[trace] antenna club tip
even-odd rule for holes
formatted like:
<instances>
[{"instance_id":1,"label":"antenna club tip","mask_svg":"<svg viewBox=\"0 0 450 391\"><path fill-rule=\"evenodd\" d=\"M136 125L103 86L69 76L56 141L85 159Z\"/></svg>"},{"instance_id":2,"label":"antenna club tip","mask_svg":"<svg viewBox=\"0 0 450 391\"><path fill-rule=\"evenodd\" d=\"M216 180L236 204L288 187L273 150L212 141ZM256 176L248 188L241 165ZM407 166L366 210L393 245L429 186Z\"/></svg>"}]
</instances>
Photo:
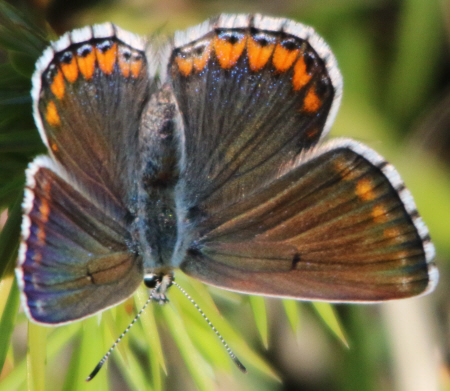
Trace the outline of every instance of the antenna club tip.
<instances>
[{"instance_id":1,"label":"antenna club tip","mask_svg":"<svg viewBox=\"0 0 450 391\"><path fill-rule=\"evenodd\" d=\"M235 357L234 360L233 360L236 365L242 373L246 374L247 372L247 370L245 366Z\"/></svg>"},{"instance_id":2,"label":"antenna club tip","mask_svg":"<svg viewBox=\"0 0 450 391\"><path fill-rule=\"evenodd\" d=\"M105 361L106 360L101 360L97 365L93 371L91 373L86 379L86 382L88 382L94 378L100 370L102 367Z\"/></svg>"}]
</instances>

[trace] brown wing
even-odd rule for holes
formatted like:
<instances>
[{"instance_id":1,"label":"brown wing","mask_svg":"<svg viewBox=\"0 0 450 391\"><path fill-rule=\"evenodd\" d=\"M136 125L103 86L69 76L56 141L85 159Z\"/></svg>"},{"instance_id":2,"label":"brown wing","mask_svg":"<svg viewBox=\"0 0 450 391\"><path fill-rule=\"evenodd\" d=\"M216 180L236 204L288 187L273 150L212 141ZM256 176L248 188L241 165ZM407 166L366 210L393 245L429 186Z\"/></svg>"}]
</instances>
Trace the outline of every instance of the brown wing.
<instances>
[{"instance_id":1,"label":"brown wing","mask_svg":"<svg viewBox=\"0 0 450 391\"><path fill-rule=\"evenodd\" d=\"M432 290L437 283L438 273L432 262L434 251L426 228L418 214L411 196L394 168L373 151L351 140L340 140L303 155L281 175L240 201L205 218L192 236L201 238L191 243L181 268L184 272L207 283L227 289L254 294L333 301L375 301L408 297Z\"/></svg>"}]
</instances>

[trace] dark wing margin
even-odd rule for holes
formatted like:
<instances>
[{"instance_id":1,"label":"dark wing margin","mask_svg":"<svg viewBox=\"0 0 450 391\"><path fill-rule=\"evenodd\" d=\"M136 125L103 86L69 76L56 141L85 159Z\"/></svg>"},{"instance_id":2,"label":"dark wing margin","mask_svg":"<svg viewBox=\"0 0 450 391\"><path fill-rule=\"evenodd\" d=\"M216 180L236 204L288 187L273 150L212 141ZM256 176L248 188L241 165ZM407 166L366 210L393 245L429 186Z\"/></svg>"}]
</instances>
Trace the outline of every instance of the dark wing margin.
<instances>
[{"instance_id":1,"label":"dark wing margin","mask_svg":"<svg viewBox=\"0 0 450 391\"><path fill-rule=\"evenodd\" d=\"M40 156L31 163L27 171L27 181L23 206L22 239L16 271L23 306L32 321L44 324L61 324L86 317L119 303L130 296L141 282L143 274L141 261L138 256L130 247L132 240L124 222L110 216L71 184L66 172L48 157Z\"/></svg>"},{"instance_id":2,"label":"dark wing margin","mask_svg":"<svg viewBox=\"0 0 450 391\"><path fill-rule=\"evenodd\" d=\"M181 269L187 274L209 284L245 293L313 300L344 302L371 302L403 298L431 292L437 284L438 272L433 261L435 251L426 227L418 213L410 192L405 187L397 171L374 151L352 140L339 139L301 155L291 168L287 168L275 179L241 201L204 219L192 237L199 237L187 251Z\"/></svg>"}]
</instances>

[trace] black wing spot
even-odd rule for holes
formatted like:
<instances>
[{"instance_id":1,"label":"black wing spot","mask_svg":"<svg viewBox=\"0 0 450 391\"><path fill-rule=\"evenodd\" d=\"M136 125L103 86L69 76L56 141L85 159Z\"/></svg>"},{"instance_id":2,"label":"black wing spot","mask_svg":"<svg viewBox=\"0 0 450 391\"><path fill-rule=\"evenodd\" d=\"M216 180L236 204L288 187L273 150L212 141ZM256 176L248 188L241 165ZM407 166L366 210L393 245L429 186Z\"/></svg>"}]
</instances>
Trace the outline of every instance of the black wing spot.
<instances>
[{"instance_id":1,"label":"black wing spot","mask_svg":"<svg viewBox=\"0 0 450 391\"><path fill-rule=\"evenodd\" d=\"M300 254L296 253L298 254L295 254L292 260L292 267L291 265L292 270L295 270L296 268L297 263L300 262L301 258L300 259Z\"/></svg>"}]
</instances>

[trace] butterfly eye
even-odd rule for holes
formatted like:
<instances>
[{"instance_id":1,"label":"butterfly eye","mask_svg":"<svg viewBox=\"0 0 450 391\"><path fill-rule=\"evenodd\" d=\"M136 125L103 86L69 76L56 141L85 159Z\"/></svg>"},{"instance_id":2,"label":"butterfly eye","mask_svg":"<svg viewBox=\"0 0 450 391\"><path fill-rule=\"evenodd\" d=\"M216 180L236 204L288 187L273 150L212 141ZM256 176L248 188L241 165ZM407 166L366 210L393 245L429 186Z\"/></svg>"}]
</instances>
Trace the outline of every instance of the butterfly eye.
<instances>
[{"instance_id":1,"label":"butterfly eye","mask_svg":"<svg viewBox=\"0 0 450 391\"><path fill-rule=\"evenodd\" d=\"M147 288L152 289L156 287L156 286L160 281L160 276L155 274L149 274L145 276L144 277L144 283Z\"/></svg>"}]
</instances>

